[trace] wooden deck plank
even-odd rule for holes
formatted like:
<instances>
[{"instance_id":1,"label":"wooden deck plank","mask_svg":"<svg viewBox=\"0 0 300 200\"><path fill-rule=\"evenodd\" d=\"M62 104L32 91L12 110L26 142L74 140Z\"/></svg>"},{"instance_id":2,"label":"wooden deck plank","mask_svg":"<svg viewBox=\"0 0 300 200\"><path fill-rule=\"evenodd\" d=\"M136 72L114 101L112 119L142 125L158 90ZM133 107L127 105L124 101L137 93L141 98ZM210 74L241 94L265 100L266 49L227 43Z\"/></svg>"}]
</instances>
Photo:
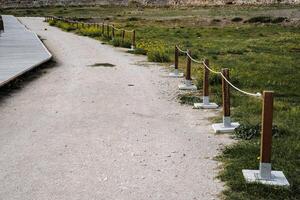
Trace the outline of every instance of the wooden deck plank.
<instances>
[{"instance_id":1,"label":"wooden deck plank","mask_svg":"<svg viewBox=\"0 0 300 200\"><path fill-rule=\"evenodd\" d=\"M22 24L13 16L3 15L4 28L5 32L0 34L0 87L35 67L51 59L52 57L51 53L47 49L40 40L37 35L29 30Z\"/></svg>"}]
</instances>

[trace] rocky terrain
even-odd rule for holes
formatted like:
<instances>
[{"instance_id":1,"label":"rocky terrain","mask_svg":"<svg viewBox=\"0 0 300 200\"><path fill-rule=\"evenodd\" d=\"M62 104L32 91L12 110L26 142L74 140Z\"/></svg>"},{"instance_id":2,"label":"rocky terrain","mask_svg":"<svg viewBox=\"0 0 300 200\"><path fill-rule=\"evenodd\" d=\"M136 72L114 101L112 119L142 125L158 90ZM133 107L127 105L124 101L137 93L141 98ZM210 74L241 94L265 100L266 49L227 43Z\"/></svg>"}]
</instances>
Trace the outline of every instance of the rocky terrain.
<instances>
[{"instance_id":1,"label":"rocky terrain","mask_svg":"<svg viewBox=\"0 0 300 200\"><path fill-rule=\"evenodd\" d=\"M235 4L239 5L246 4L269 4L280 3L295 4L299 4L300 0L0 0L0 4L1 8L14 7L36 7L54 5L111 5L109 4L118 5L127 5L131 3L138 3L144 5L216 5Z\"/></svg>"}]
</instances>

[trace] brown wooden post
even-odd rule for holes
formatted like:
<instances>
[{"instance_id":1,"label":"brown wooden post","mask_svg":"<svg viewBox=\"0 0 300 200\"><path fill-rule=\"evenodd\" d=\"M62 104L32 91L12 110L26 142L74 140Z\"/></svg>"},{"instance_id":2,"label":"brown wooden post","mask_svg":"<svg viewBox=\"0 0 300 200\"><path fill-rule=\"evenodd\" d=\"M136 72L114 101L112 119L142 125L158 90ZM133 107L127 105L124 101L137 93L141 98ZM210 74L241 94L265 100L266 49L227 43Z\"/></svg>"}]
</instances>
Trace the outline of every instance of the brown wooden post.
<instances>
[{"instance_id":1,"label":"brown wooden post","mask_svg":"<svg viewBox=\"0 0 300 200\"><path fill-rule=\"evenodd\" d=\"M108 38L110 35L110 31L109 24L107 24L107 34Z\"/></svg>"},{"instance_id":2,"label":"brown wooden post","mask_svg":"<svg viewBox=\"0 0 300 200\"><path fill-rule=\"evenodd\" d=\"M208 97L209 95L209 70L205 67L204 66L204 70L203 85L203 96ZM206 58L204 62L209 68L209 60L207 59Z\"/></svg>"},{"instance_id":3,"label":"brown wooden post","mask_svg":"<svg viewBox=\"0 0 300 200\"><path fill-rule=\"evenodd\" d=\"M102 23L102 34L104 37L104 23Z\"/></svg>"},{"instance_id":4,"label":"brown wooden post","mask_svg":"<svg viewBox=\"0 0 300 200\"><path fill-rule=\"evenodd\" d=\"M122 30L122 43L124 43L125 39L125 30Z\"/></svg>"},{"instance_id":5,"label":"brown wooden post","mask_svg":"<svg viewBox=\"0 0 300 200\"><path fill-rule=\"evenodd\" d=\"M222 80L222 86L223 102L223 114L224 118L229 117L230 117L230 89L229 85L225 79L223 77ZM229 69L227 68L223 69L222 68L222 73L227 80L229 80ZM224 124L225 126L225 123Z\"/></svg>"},{"instance_id":6,"label":"brown wooden post","mask_svg":"<svg viewBox=\"0 0 300 200\"><path fill-rule=\"evenodd\" d=\"M272 91L264 91L263 93L263 97L262 118L262 127L261 142L260 163L260 177L264 179L271 179L271 159L272 139L272 128L273 116L274 92Z\"/></svg>"},{"instance_id":7,"label":"brown wooden post","mask_svg":"<svg viewBox=\"0 0 300 200\"><path fill-rule=\"evenodd\" d=\"M191 79L191 59L188 55L187 58L187 62L186 75L185 76L186 80L190 81ZM188 54L191 55L191 51L189 50L188 49Z\"/></svg>"},{"instance_id":8,"label":"brown wooden post","mask_svg":"<svg viewBox=\"0 0 300 200\"><path fill-rule=\"evenodd\" d=\"M136 44L136 32L137 31L133 30L132 37L132 48L135 48Z\"/></svg>"},{"instance_id":9,"label":"brown wooden post","mask_svg":"<svg viewBox=\"0 0 300 200\"><path fill-rule=\"evenodd\" d=\"M115 36L115 29L113 24L112 26L112 38L116 37Z\"/></svg>"},{"instance_id":10,"label":"brown wooden post","mask_svg":"<svg viewBox=\"0 0 300 200\"><path fill-rule=\"evenodd\" d=\"M262 125L261 144L261 149L260 158L262 163L271 163L271 153L272 135L272 131L273 111L273 91L264 91L263 96L263 102L262 121Z\"/></svg>"},{"instance_id":11,"label":"brown wooden post","mask_svg":"<svg viewBox=\"0 0 300 200\"><path fill-rule=\"evenodd\" d=\"M178 65L179 59L178 61L179 57L179 51L177 46L175 44L175 65L174 63L175 67L175 70L178 70Z\"/></svg>"}]
</instances>

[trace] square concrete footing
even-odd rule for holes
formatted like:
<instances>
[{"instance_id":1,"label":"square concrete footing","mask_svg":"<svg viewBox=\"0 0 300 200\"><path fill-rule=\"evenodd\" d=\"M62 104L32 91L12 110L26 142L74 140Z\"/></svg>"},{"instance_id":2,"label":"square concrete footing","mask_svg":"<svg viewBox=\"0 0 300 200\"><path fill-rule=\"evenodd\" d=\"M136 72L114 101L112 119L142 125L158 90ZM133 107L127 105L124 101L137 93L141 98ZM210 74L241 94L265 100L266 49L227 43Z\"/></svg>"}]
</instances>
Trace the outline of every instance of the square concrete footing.
<instances>
[{"instance_id":1,"label":"square concrete footing","mask_svg":"<svg viewBox=\"0 0 300 200\"><path fill-rule=\"evenodd\" d=\"M185 80L184 83L178 85L179 89L182 90L197 90L197 87L193 84L191 80Z\"/></svg>"},{"instance_id":2,"label":"square concrete footing","mask_svg":"<svg viewBox=\"0 0 300 200\"><path fill-rule=\"evenodd\" d=\"M194 103L194 108L197 109L215 109L219 107L216 103L211 103L207 104L201 103Z\"/></svg>"},{"instance_id":3,"label":"square concrete footing","mask_svg":"<svg viewBox=\"0 0 300 200\"><path fill-rule=\"evenodd\" d=\"M180 90L197 90L197 87L194 85L180 84L178 86Z\"/></svg>"},{"instance_id":4,"label":"square concrete footing","mask_svg":"<svg viewBox=\"0 0 300 200\"><path fill-rule=\"evenodd\" d=\"M169 73L169 77L174 78L180 78L184 77L184 73L180 73L175 71L176 72L173 72Z\"/></svg>"},{"instance_id":5,"label":"square concrete footing","mask_svg":"<svg viewBox=\"0 0 300 200\"><path fill-rule=\"evenodd\" d=\"M224 126L224 123L221 123L213 124L212 127L215 133L228 133L232 132L238 127L239 127L240 124L236 122L233 122L229 125L231 126Z\"/></svg>"},{"instance_id":6,"label":"square concrete footing","mask_svg":"<svg viewBox=\"0 0 300 200\"><path fill-rule=\"evenodd\" d=\"M268 185L282 186L289 187L289 183L282 171L271 171L271 178L269 179L262 179L260 176L260 170L242 170L243 175L247 183L260 183Z\"/></svg>"}]
</instances>

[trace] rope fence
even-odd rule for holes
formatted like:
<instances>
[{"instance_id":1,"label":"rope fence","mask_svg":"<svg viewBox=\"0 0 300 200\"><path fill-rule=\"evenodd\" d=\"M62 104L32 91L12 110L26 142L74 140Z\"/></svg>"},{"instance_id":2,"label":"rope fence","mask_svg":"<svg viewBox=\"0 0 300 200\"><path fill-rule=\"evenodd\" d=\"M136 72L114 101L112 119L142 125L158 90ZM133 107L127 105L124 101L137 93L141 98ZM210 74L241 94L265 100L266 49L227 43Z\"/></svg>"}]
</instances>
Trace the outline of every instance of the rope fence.
<instances>
[{"instance_id":1,"label":"rope fence","mask_svg":"<svg viewBox=\"0 0 300 200\"><path fill-rule=\"evenodd\" d=\"M187 62L185 78L186 83L191 83L191 62L199 64L203 66L204 73L203 82L203 103L195 103L194 106L195 108L199 108L210 109L219 107L217 104L209 102L209 73L218 74L222 79L222 90L223 112L223 122L214 124L212 126L215 132L216 133L220 133L233 132L240 124L236 122L232 122L230 116L231 113L230 108L230 87L234 88L237 91L245 95L257 98L262 100L262 123L261 142L260 165L259 170L243 170L243 174L246 180L250 182L263 180L272 181L276 184L283 185L289 185L283 174L275 174L279 179L274 181L274 171L271 170L271 157L272 135L273 117L274 91L263 91L263 96L260 92L254 93L248 92L243 90L236 86L230 81L228 68L223 68L222 71L216 71L212 69L209 65L209 60L205 59L201 61L193 58L190 50L184 50L175 45L175 70L177 73L178 69L179 52L186 54ZM282 179L286 181L277 181Z\"/></svg>"},{"instance_id":2,"label":"rope fence","mask_svg":"<svg viewBox=\"0 0 300 200\"><path fill-rule=\"evenodd\" d=\"M64 18L52 16L48 16L44 19L48 22L51 20L56 20L65 22L70 23L76 26L76 28L93 27L99 29L101 29L101 33L103 36L107 36L112 38L113 40L116 36L115 31L118 31L121 38L121 42L124 43L128 34L131 34L131 38L130 39L131 43L131 47L133 50L136 46L136 31L135 29L129 30L124 29L115 27L115 25L112 25L108 23L100 23L102 24L96 23L87 23L79 21L76 21Z\"/></svg>"},{"instance_id":3,"label":"rope fence","mask_svg":"<svg viewBox=\"0 0 300 200\"><path fill-rule=\"evenodd\" d=\"M184 51L184 50L181 49L177 46L176 46L180 52L185 53L187 57L193 61L194 62L199 64L203 64L203 66L209 70L211 72L215 74L219 74L228 84L236 90L246 95L257 97L261 98L260 97L262 96L261 93L257 92L258 93L251 93L243 90L239 88L233 84L226 78L222 72L216 71L215 71L207 66L204 61L199 61L195 59L190 55L189 50Z\"/></svg>"}]
</instances>

